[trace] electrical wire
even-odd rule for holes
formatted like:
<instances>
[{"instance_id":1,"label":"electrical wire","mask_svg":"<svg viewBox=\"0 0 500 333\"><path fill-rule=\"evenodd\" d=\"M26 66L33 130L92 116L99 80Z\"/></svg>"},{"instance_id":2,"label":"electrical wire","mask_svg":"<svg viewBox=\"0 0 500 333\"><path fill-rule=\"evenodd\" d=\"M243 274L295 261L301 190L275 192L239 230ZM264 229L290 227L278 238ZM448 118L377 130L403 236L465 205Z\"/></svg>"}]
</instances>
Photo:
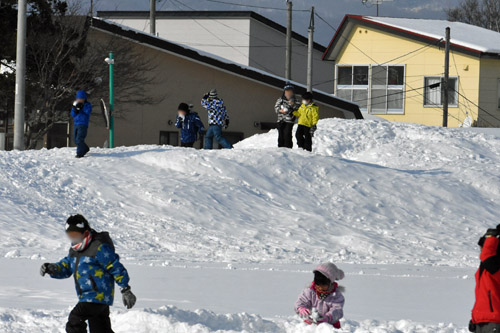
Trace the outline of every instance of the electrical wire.
<instances>
[{"instance_id":1,"label":"electrical wire","mask_svg":"<svg viewBox=\"0 0 500 333\"><path fill-rule=\"evenodd\" d=\"M223 4L236 6L252 8L263 9L270 10L287 11L288 9L286 8L270 7L253 5L241 4L218 0L204 0L210 2ZM310 12L310 10L302 9L293 9L294 12Z\"/></svg>"}]
</instances>

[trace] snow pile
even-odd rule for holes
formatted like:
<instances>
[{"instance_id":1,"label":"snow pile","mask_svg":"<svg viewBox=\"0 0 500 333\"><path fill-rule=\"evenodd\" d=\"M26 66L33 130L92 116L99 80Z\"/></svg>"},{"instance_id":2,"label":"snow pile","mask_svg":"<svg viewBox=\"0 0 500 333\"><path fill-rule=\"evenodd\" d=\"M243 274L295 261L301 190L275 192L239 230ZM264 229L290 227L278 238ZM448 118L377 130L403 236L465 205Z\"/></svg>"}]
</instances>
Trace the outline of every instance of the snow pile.
<instances>
[{"instance_id":1,"label":"snow pile","mask_svg":"<svg viewBox=\"0 0 500 333\"><path fill-rule=\"evenodd\" d=\"M497 223L500 193L498 165L500 161L500 139L469 131L372 121L325 120L320 123L315 142L315 153L274 149L276 132L253 137L241 143L232 151L200 151L170 147L142 146L110 150L94 149L89 159L75 160L72 148L22 152L0 152L0 238L0 255L12 258L52 258L68 249L62 228L67 215L79 212L85 215L96 229L111 231L120 252L130 261L161 263L166 261L181 262L312 263L325 260L348 263L399 263L453 265L475 265L477 254L475 246L479 234L488 226Z\"/></svg>"},{"instance_id":2,"label":"snow pile","mask_svg":"<svg viewBox=\"0 0 500 333\"><path fill-rule=\"evenodd\" d=\"M111 318L114 331L122 333L162 333L166 332L207 333L211 332L226 333L248 332L271 333L303 333L368 332L403 333L423 332L432 333L445 333L466 332L466 330L452 325L423 325L404 320L383 322L366 320L361 322L351 321L342 321L343 327L340 331L333 329L330 325L324 324L317 326L311 326L301 322L297 317L278 319L274 321L266 320L258 316L243 313L235 314L219 315L206 310L184 311L169 305L155 310L149 309L141 311L113 311ZM64 332L64 327L67 317L67 311L17 310L0 308L0 332L11 332L36 333L45 332Z\"/></svg>"}]
</instances>

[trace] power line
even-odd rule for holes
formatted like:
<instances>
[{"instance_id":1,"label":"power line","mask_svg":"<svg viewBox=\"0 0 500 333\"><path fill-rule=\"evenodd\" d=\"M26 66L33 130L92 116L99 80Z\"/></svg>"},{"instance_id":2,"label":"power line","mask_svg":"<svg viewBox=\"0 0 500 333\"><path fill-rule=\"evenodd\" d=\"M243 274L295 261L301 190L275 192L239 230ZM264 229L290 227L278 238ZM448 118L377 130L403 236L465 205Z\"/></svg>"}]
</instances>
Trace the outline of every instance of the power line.
<instances>
[{"instance_id":1,"label":"power line","mask_svg":"<svg viewBox=\"0 0 500 333\"><path fill-rule=\"evenodd\" d=\"M477 107L480 110L484 112L494 119L500 122L500 118L498 118L494 115L487 111L471 100L464 95L459 92L455 90L459 95L468 101L473 105ZM490 125L492 125L491 122ZM478 119L479 121L479 116Z\"/></svg>"},{"instance_id":2,"label":"power line","mask_svg":"<svg viewBox=\"0 0 500 333\"><path fill-rule=\"evenodd\" d=\"M287 8L270 7L253 5L241 4L218 0L204 0L210 2L223 4L237 6L244 7L261 9L272 10L287 11ZM310 12L310 10L302 9L296 9L292 11L299 12Z\"/></svg>"}]
</instances>

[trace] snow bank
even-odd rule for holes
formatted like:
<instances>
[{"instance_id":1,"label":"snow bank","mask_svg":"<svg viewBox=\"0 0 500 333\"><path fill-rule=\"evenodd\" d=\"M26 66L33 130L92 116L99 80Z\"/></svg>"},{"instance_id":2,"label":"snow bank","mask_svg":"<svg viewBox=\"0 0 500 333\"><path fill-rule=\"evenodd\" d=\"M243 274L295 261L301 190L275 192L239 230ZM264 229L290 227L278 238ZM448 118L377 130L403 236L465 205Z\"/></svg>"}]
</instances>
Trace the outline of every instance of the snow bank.
<instances>
[{"instance_id":1,"label":"snow bank","mask_svg":"<svg viewBox=\"0 0 500 333\"><path fill-rule=\"evenodd\" d=\"M396 263L474 266L477 260L476 240L487 226L497 224L500 196L500 139L471 131L372 121L332 120L320 121L313 153L275 148L276 132L255 136L241 143L232 151L200 151L170 147L146 146L112 149L94 149L88 158L76 160L72 148L21 152L0 152L0 238L0 256L31 258L55 258L67 251L67 243L63 236L63 223L69 214L83 213L97 230L110 230L120 252L127 260L157 264L167 261L180 262L314 263L323 260L350 263Z\"/></svg>"},{"instance_id":2,"label":"snow bank","mask_svg":"<svg viewBox=\"0 0 500 333\"><path fill-rule=\"evenodd\" d=\"M283 333L287 332L304 333L363 332L406 333L415 332L442 333L465 332L465 329L460 329L452 325L439 324L435 325L424 325L402 320L395 322L364 321L360 322L352 321L343 321L343 330L334 330L331 326L324 324L317 326L310 326L303 323L296 317L277 319L273 321L264 319L256 315L250 315L245 313L220 315L205 310L185 311L169 306L156 309L150 309L141 311L113 312L111 316L114 331L122 333L159 333L170 332L203 333L216 332L221 333L238 332ZM0 332L16 332L31 333L64 332L64 327L67 317L67 312L59 311L20 310L0 308Z\"/></svg>"}]
</instances>

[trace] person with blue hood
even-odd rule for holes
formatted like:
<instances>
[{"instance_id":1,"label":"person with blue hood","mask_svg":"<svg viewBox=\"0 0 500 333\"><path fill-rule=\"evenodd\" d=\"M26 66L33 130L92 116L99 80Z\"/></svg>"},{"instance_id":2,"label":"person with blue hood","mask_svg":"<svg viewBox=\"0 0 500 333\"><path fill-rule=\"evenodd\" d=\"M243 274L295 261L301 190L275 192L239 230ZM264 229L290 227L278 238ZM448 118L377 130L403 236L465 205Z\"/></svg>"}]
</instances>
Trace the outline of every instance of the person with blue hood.
<instances>
[{"instance_id":1,"label":"person with blue hood","mask_svg":"<svg viewBox=\"0 0 500 333\"><path fill-rule=\"evenodd\" d=\"M193 147L195 142L198 138L198 133L201 137L204 135L205 131L204 125L199 116L196 112L191 111L191 107L185 103L181 103L178 108L178 113L176 121L176 127L181 129L181 147Z\"/></svg>"},{"instance_id":2,"label":"person with blue hood","mask_svg":"<svg viewBox=\"0 0 500 333\"><path fill-rule=\"evenodd\" d=\"M85 137L86 139L89 123L90 117L92 110L92 106L87 100L87 93L83 90L79 90L76 95L76 99L73 104L71 115L74 120L74 139L77 149L76 158L82 158L88 153L90 149L85 142Z\"/></svg>"}]
</instances>

